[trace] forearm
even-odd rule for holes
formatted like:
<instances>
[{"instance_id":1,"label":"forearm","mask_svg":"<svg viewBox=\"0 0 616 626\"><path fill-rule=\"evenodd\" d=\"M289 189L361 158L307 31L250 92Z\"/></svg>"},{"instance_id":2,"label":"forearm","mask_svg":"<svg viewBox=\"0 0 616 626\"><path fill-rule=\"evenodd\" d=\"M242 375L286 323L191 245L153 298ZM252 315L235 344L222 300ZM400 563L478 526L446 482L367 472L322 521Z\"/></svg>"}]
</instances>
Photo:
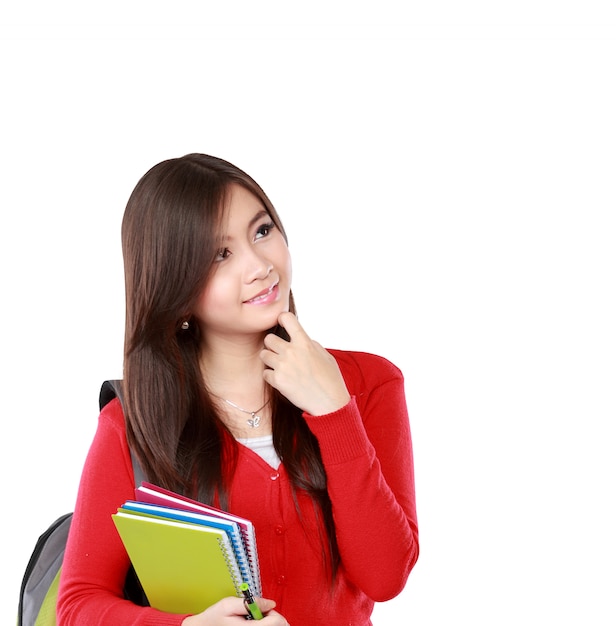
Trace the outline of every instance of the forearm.
<instances>
[{"instance_id":1,"label":"forearm","mask_svg":"<svg viewBox=\"0 0 616 626\"><path fill-rule=\"evenodd\" d=\"M355 399L340 411L330 415L318 417L306 416L308 423L319 440L328 480L328 490L332 503L339 549L347 574L367 595L378 601L389 599L401 591L418 556L418 540L413 481L412 450L405 407L398 402L398 413L392 413L396 405L395 397L386 418L374 432L381 432L381 436L373 435L376 447L368 436ZM363 410L370 411L366 405Z\"/></svg>"}]
</instances>

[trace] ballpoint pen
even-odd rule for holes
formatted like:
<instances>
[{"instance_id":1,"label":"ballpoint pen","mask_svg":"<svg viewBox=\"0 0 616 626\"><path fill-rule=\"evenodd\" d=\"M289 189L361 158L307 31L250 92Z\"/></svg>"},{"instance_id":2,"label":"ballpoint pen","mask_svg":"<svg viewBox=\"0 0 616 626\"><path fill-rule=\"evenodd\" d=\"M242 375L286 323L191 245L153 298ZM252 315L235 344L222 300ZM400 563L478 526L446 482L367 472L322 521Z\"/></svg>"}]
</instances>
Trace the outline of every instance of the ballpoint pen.
<instances>
[{"instance_id":1,"label":"ballpoint pen","mask_svg":"<svg viewBox=\"0 0 616 626\"><path fill-rule=\"evenodd\" d=\"M259 620L263 618L263 616L260 610L253 597L248 584L243 582L240 587L244 597L244 603L246 608L248 612L246 619L251 620Z\"/></svg>"}]
</instances>

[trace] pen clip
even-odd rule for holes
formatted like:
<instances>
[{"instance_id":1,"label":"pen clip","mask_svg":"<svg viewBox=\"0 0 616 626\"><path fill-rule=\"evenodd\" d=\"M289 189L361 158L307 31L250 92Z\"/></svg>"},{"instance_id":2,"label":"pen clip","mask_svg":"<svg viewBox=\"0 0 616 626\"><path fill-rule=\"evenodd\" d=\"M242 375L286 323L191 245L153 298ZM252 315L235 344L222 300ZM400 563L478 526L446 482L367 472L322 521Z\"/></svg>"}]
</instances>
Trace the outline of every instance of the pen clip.
<instances>
[{"instance_id":1,"label":"pen clip","mask_svg":"<svg viewBox=\"0 0 616 626\"><path fill-rule=\"evenodd\" d=\"M244 599L244 605L247 612L245 616L245 620L253 620L255 619L252 614L250 610L249 604L248 600Z\"/></svg>"}]
</instances>

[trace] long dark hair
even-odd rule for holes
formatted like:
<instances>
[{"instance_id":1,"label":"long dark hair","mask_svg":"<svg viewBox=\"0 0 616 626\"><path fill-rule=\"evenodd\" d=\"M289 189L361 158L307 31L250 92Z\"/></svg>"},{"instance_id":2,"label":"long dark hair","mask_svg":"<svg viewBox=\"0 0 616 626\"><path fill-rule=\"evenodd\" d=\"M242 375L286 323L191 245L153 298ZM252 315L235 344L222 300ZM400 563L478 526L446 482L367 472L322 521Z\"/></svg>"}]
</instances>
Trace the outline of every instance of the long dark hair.
<instances>
[{"instance_id":1,"label":"long dark hair","mask_svg":"<svg viewBox=\"0 0 616 626\"><path fill-rule=\"evenodd\" d=\"M227 161L204 154L189 154L154 165L139 181L128 200L122 224L122 244L125 270L126 316L124 359L124 401L128 441L138 458L148 479L161 486L224 508L228 505L228 487L224 475L235 467L237 444L221 419L205 387L199 364L200 325L191 322L187 331L180 327L187 320L210 275L219 246L219 235L227 195L231 184L241 185L258 198L287 241L287 236L277 213L264 191L249 175ZM317 441L308 428L299 410L273 389L272 422L274 447L283 461L295 491L304 490L310 495L326 529L327 554L332 573L338 568L339 558L325 473ZM295 304L291 293L290 310L295 313ZM271 330L284 337L281 327Z\"/></svg>"}]
</instances>

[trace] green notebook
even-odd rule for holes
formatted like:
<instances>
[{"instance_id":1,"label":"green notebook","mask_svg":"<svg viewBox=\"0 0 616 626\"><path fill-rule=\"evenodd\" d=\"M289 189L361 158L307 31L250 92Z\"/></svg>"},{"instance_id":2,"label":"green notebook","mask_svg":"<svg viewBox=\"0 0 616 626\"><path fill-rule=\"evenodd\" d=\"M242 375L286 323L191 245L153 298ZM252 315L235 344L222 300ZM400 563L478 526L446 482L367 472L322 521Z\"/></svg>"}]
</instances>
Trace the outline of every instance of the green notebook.
<instances>
[{"instance_id":1,"label":"green notebook","mask_svg":"<svg viewBox=\"0 0 616 626\"><path fill-rule=\"evenodd\" d=\"M199 613L222 598L229 596L241 596L241 575L234 557L231 541L224 530L193 524L160 519L131 513L125 510L120 510L112 517L149 602L152 607L171 613Z\"/></svg>"}]
</instances>

